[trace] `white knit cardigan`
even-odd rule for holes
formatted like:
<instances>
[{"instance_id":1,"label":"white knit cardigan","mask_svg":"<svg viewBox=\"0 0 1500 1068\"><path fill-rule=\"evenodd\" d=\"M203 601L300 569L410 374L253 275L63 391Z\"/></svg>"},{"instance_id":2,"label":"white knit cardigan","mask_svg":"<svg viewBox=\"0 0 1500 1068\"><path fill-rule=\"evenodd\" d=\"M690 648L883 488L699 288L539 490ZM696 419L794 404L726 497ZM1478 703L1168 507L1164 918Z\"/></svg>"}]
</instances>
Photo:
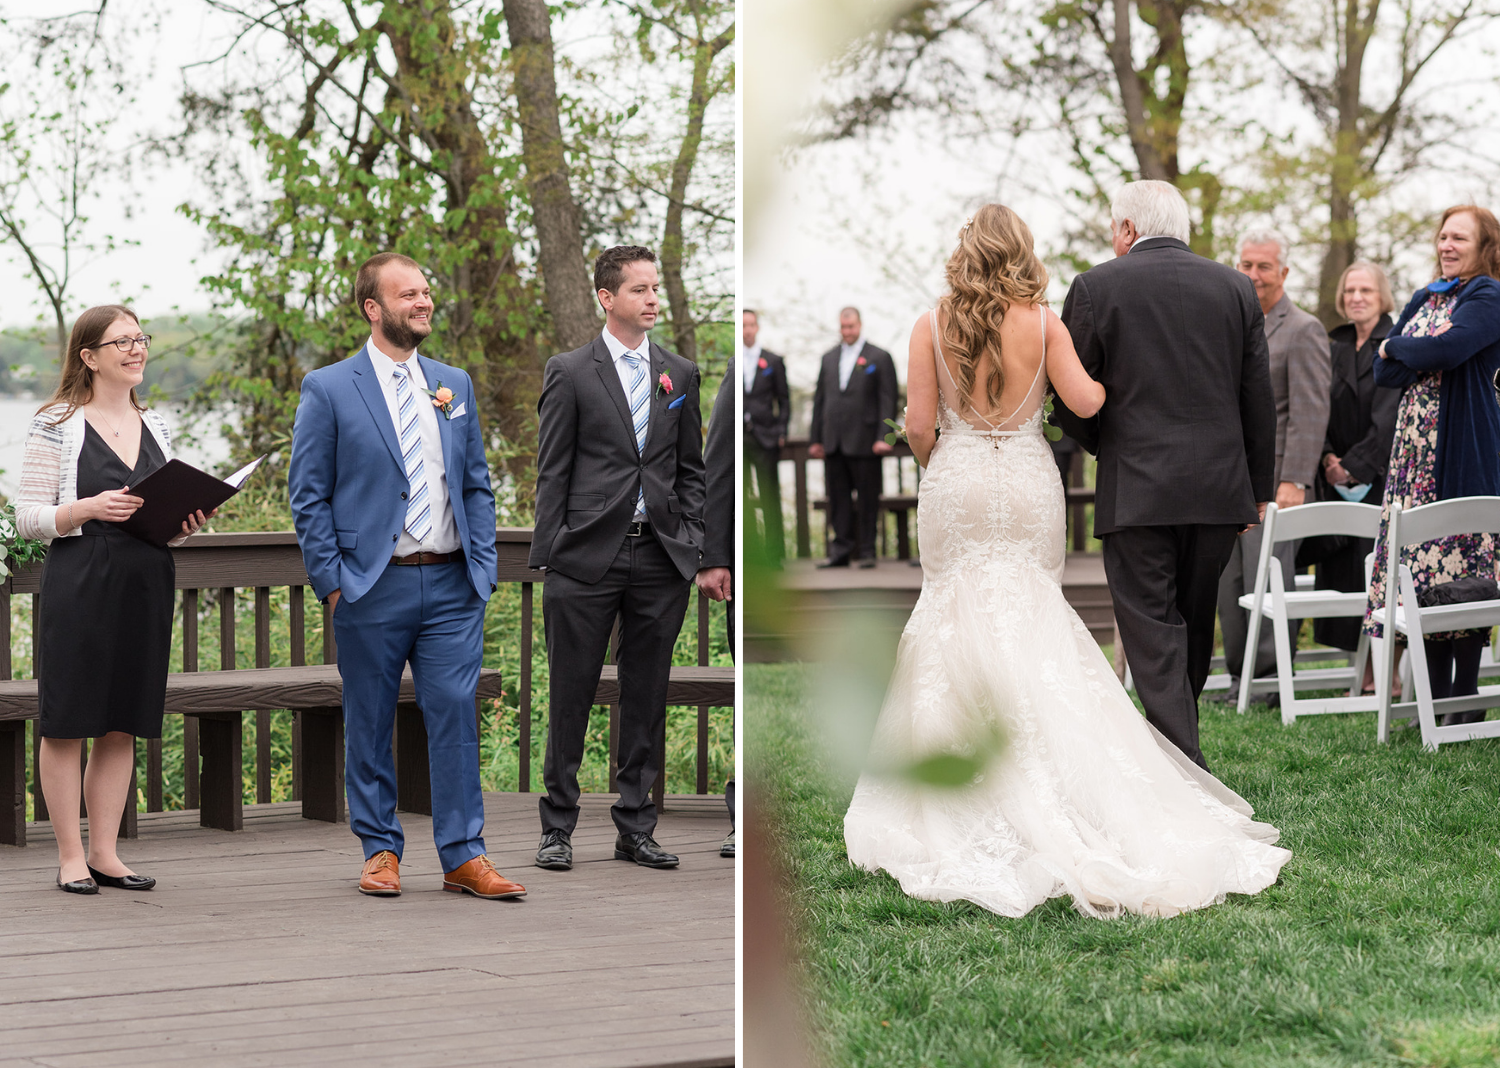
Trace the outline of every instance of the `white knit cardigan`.
<instances>
[{"instance_id":1,"label":"white knit cardigan","mask_svg":"<svg viewBox=\"0 0 1500 1068\"><path fill-rule=\"evenodd\" d=\"M86 423L82 407L56 426L51 423L67 409L60 404L43 409L33 419L25 444L20 487L15 503L17 531L21 537L48 541L61 536L78 536L82 525L64 533L57 528L57 508L77 500L77 466L83 443ZM154 410L141 412L142 422L156 440L166 460L172 459L170 430L164 420Z\"/></svg>"}]
</instances>

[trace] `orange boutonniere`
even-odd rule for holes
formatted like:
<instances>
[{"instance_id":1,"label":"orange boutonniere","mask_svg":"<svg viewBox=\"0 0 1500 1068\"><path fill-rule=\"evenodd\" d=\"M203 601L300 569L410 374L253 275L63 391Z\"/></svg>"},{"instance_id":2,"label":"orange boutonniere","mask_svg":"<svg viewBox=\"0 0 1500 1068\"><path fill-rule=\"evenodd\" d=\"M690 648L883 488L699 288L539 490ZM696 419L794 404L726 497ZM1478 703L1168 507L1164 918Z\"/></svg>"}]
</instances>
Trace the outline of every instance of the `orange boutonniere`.
<instances>
[{"instance_id":1,"label":"orange boutonniere","mask_svg":"<svg viewBox=\"0 0 1500 1068\"><path fill-rule=\"evenodd\" d=\"M673 390L673 384L668 374L664 372L659 375L657 385L658 391L658 395L665 394L671 394Z\"/></svg>"},{"instance_id":2,"label":"orange boutonniere","mask_svg":"<svg viewBox=\"0 0 1500 1068\"><path fill-rule=\"evenodd\" d=\"M449 388L443 386L439 379L437 390L422 390L432 398L433 405L441 411L446 419L452 419L454 392Z\"/></svg>"}]
</instances>

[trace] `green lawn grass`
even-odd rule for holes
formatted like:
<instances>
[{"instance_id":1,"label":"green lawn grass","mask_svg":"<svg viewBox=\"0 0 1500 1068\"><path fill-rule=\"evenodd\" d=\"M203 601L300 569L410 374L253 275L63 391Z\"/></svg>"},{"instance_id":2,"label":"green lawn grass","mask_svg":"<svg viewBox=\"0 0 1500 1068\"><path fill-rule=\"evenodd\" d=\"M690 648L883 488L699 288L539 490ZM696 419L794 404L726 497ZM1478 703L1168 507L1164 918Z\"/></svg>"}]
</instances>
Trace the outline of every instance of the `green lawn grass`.
<instances>
[{"instance_id":1,"label":"green lawn grass","mask_svg":"<svg viewBox=\"0 0 1500 1068\"><path fill-rule=\"evenodd\" d=\"M1294 854L1275 887L1174 919L1090 920L1058 898L1015 921L967 904L936 904L907 899L891 877L854 870L845 857L841 827L851 785L834 781L820 752L804 694L811 669L793 664L746 667L746 748L752 785L791 883L788 897L815 1043L827 1064L869 1066L1125 1066L1417 1065L1450 1068L1500 1064L1500 812L1500 748L1495 741L1468 742L1427 754L1414 731L1399 731L1389 746L1375 743L1373 714L1313 717L1288 728L1259 703L1243 716L1203 705L1202 746L1217 775L1251 802Z\"/></svg>"}]
</instances>

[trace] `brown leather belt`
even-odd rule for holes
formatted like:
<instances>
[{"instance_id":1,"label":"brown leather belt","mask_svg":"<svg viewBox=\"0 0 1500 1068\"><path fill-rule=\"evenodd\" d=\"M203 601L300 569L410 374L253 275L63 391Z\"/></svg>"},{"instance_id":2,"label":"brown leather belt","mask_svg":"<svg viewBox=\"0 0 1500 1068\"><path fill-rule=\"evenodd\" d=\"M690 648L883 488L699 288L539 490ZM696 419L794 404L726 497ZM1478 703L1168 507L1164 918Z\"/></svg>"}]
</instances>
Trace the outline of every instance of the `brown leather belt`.
<instances>
[{"instance_id":1,"label":"brown leather belt","mask_svg":"<svg viewBox=\"0 0 1500 1068\"><path fill-rule=\"evenodd\" d=\"M463 561L463 553L461 549L446 553L421 551L404 556L393 556L390 561L391 565L408 566L435 565Z\"/></svg>"}]
</instances>

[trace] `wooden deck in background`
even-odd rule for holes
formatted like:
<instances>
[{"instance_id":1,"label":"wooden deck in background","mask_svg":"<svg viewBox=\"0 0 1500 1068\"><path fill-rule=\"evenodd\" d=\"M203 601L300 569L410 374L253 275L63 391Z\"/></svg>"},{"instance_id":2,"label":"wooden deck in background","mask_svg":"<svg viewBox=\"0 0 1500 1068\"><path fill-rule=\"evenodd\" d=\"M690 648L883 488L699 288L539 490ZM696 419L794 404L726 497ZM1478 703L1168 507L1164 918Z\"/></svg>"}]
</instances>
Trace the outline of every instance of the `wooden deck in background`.
<instances>
[{"instance_id":1,"label":"wooden deck in background","mask_svg":"<svg viewBox=\"0 0 1500 1068\"><path fill-rule=\"evenodd\" d=\"M808 637L841 625L849 612L863 612L865 625L900 632L917 600L923 577L919 561L881 559L873 569L843 568L817 570L813 560L787 559L782 576L782 589L788 594L777 614L778 626L775 633L761 633L746 627L745 656L750 662L799 659L812 654L817 644ZM1067 554L1062 582L1064 595L1101 645L1114 643L1113 606L1100 554L1076 552Z\"/></svg>"},{"instance_id":2,"label":"wooden deck in background","mask_svg":"<svg viewBox=\"0 0 1500 1068\"><path fill-rule=\"evenodd\" d=\"M613 859L612 795L584 795L572 872L544 872L531 864L539 835L536 794L487 794L486 843L498 869L528 887L524 900L490 901L444 892L428 818L401 813L406 839L400 898L374 898L356 892L362 853L349 827L303 820L298 803L247 806L241 833L205 830L194 812L141 815L139 839L121 844L128 864L160 881L145 894L106 889L90 898L56 890L55 849L48 824L34 824L27 848L0 847L0 1056L5 1065L61 1067L135 1064L333 1066L341 1065L652 1066L733 1065L735 1026L734 861L717 856L730 822L721 798L669 797L656 838L683 859L676 871L655 871Z\"/></svg>"}]
</instances>

